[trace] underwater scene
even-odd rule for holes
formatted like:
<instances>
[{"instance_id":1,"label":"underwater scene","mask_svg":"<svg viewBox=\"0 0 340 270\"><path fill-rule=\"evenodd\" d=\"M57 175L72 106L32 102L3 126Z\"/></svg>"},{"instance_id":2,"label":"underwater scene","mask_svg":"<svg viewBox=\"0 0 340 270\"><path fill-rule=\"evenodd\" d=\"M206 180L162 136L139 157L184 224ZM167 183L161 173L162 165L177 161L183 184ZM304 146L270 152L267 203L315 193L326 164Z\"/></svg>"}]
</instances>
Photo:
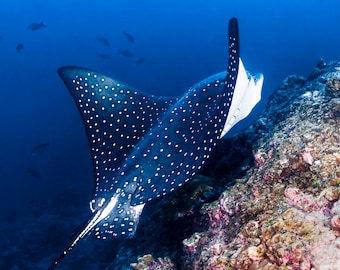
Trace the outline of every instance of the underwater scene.
<instances>
[{"instance_id":1,"label":"underwater scene","mask_svg":"<svg viewBox=\"0 0 340 270\"><path fill-rule=\"evenodd\" d=\"M336 0L279 0L275 1L229 0L108 0L84 1L0 0L1 157L0 256L0 269L9 270L68 270L229 270L233 269L300 270L340 270L340 108L340 2Z\"/></svg>"}]
</instances>

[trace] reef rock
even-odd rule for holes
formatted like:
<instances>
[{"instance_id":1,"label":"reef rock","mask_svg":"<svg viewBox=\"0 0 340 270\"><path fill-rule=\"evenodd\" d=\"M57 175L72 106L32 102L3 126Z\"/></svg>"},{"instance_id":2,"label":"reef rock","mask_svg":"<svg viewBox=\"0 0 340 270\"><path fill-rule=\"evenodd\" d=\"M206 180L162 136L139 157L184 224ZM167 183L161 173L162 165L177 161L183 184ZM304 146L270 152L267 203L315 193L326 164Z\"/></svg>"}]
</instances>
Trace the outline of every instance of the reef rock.
<instances>
[{"instance_id":1,"label":"reef rock","mask_svg":"<svg viewBox=\"0 0 340 270\"><path fill-rule=\"evenodd\" d=\"M264 125L268 127L258 138L253 147L255 166L249 169L243 180L243 187L237 184L225 190L217 201L208 206L209 225L207 230L199 235L201 239L205 239L204 243L197 242L197 247L185 250L183 269L340 269L340 203L339 198L340 130L339 125L340 63L334 62L317 67L307 81L295 76L288 77L273 95L264 113L256 124L244 133L254 133L260 126L263 132ZM217 242L221 245L219 254L214 254L213 249Z\"/></svg>"},{"instance_id":2,"label":"reef rock","mask_svg":"<svg viewBox=\"0 0 340 270\"><path fill-rule=\"evenodd\" d=\"M238 166L232 173L225 171L229 179L223 183L227 186L216 201L203 204L191 214L201 218L196 223L199 229L182 241L182 255L175 260L179 269L340 269L340 110L340 62L332 62L328 64L320 60L316 68L307 79L299 76L289 76L274 93L259 120L236 138L241 141L251 142L252 160ZM221 176L221 168L227 168L227 158L221 156L214 168L218 173L211 172L208 177ZM230 175L239 175L240 170L244 172L243 176L235 179L230 179ZM210 187L215 190L220 189L215 186ZM217 147L223 148L223 143Z\"/></svg>"}]
</instances>

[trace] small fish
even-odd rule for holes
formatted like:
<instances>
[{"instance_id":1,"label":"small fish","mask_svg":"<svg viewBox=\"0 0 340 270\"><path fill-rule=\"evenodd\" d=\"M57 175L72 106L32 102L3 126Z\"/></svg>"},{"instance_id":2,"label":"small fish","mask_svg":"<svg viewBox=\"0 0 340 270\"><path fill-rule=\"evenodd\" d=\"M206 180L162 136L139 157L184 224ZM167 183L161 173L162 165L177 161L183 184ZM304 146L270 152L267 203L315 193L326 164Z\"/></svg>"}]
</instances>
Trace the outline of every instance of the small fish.
<instances>
[{"instance_id":1,"label":"small fish","mask_svg":"<svg viewBox=\"0 0 340 270\"><path fill-rule=\"evenodd\" d=\"M136 64L142 64L146 62L146 58L142 57L141 57L136 60Z\"/></svg>"},{"instance_id":2,"label":"small fish","mask_svg":"<svg viewBox=\"0 0 340 270\"><path fill-rule=\"evenodd\" d=\"M133 36L124 30L123 32L122 30L122 33L129 42L134 43L135 40Z\"/></svg>"},{"instance_id":3,"label":"small fish","mask_svg":"<svg viewBox=\"0 0 340 270\"><path fill-rule=\"evenodd\" d=\"M30 30L35 31L40 29L44 27L46 27L46 25L42 22L38 23L31 23L28 27L27 29Z\"/></svg>"},{"instance_id":4,"label":"small fish","mask_svg":"<svg viewBox=\"0 0 340 270\"><path fill-rule=\"evenodd\" d=\"M2 35L1 37L0 35L0 41L4 40L3 39Z\"/></svg>"},{"instance_id":5,"label":"small fish","mask_svg":"<svg viewBox=\"0 0 340 270\"><path fill-rule=\"evenodd\" d=\"M97 57L105 60L109 60L112 59L110 55L103 53L100 53L96 54Z\"/></svg>"},{"instance_id":6,"label":"small fish","mask_svg":"<svg viewBox=\"0 0 340 270\"><path fill-rule=\"evenodd\" d=\"M118 54L122 55L126 57L132 57L133 55L133 53L131 51L127 50L118 50Z\"/></svg>"},{"instance_id":7,"label":"small fish","mask_svg":"<svg viewBox=\"0 0 340 270\"><path fill-rule=\"evenodd\" d=\"M32 155L41 155L46 149L49 145L49 142L47 141L44 143L42 143L35 146L32 151Z\"/></svg>"},{"instance_id":8,"label":"small fish","mask_svg":"<svg viewBox=\"0 0 340 270\"><path fill-rule=\"evenodd\" d=\"M37 170L29 168L27 171L32 177L39 179L41 178L41 175Z\"/></svg>"},{"instance_id":9,"label":"small fish","mask_svg":"<svg viewBox=\"0 0 340 270\"><path fill-rule=\"evenodd\" d=\"M262 73L255 77L248 75L239 56L238 21L234 18L229 21L229 55L227 72L221 72L211 76L195 84L180 97L161 97L145 94L121 82L94 71L78 67L61 67L58 72L76 103L82 118L89 141L94 170L95 188L94 196L90 203L92 217L83 224L79 232L51 265L48 269L54 269L60 262L77 244L81 240L91 233L98 239L117 238L132 238L136 231L140 216L146 203L156 198L167 195L191 180L201 169L211 154L215 145L235 124L247 116L260 99L263 80Z\"/></svg>"},{"instance_id":10,"label":"small fish","mask_svg":"<svg viewBox=\"0 0 340 270\"><path fill-rule=\"evenodd\" d=\"M24 46L22 43L18 43L16 47L17 52L20 53Z\"/></svg>"},{"instance_id":11,"label":"small fish","mask_svg":"<svg viewBox=\"0 0 340 270\"><path fill-rule=\"evenodd\" d=\"M109 47L110 45L110 43L108 39L104 37L98 37L96 40L103 45Z\"/></svg>"}]
</instances>

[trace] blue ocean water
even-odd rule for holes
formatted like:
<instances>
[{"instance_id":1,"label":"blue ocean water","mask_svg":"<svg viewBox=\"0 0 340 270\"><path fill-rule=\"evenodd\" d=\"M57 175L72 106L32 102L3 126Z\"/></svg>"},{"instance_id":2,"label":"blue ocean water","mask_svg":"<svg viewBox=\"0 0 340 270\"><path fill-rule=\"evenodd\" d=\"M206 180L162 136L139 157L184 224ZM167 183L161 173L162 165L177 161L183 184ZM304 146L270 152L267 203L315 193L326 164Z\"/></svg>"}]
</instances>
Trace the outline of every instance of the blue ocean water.
<instances>
[{"instance_id":1,"label":"blue ocean water","mask_svg":"<svg viewBox=\"0 0 340 270\"><path fill-rule=\"evenodd\" d=\"M241 45L241 56L247 69L253 73L262 72L265 77L263 100L249 120L254 120L263 108L268 97L287 75L294 74L306 76L311 72L320 57L328 61L338 59L340 54L339 15L340 2L333 0L280 0L274 1L260 0L256 1L202 0L166 1L146 0L105 0L89 1L67 0L54 1L28 0L19 1L1 0L0 5L0 62L1 93L0 104L1 125L0 140L2 152L0 159L1 184L0 195L3 202L0 207L1 230L5 234L10 228L19 235L25 230L27 217L45 214L53 207L65 212L70 208L87 206L92 194L93 182L91 162L87 141L80 117L71 97L55 71L58 67L66 65L84 66L114 77L145 92L169 96L179 95L195 83L210 75L226 69L227 55L227 28L230 17L237 17L239 21ZM25 252L21 243L16 245L18 238L11 237L0 248L1 260L9 270L19 265L20 255ZM42 22L47 26L34 31L28 28L30 24ZM8 259L8 246L14 249L18 259ZM32 150L37 146L47 141L49 145L36 153ZM134 37L134 42L129 41L123 31ZM97 39L104 38L109 41L110 47ZM23 44L22 49L18 52L18 44ZM122 55L129 51L133 56ZM80 213L79 223L83 218ZM56 250L50 245L49 250Z\"/></svg>"}]
</instances>

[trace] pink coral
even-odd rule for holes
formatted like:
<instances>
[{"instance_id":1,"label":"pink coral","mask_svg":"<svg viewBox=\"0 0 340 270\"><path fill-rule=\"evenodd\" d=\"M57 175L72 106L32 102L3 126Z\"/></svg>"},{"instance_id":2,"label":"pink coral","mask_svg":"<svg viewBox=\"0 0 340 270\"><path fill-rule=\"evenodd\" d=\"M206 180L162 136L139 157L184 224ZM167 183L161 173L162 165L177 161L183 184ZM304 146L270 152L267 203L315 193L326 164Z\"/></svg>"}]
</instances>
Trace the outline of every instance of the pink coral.
<instances>
[{"instance_id":1,"label":"pink coral","mask_svg":"<svg viewBox=\"0 0 340 270\"><path fill-rule=\"evenodd\" d=\"M288 199L288 203L291 205L308 212L315 211L327 212L324 208L328 205L329 201L323 196L316 198L309 194L303 193L300 189L296 188L287 188L284 193L285 197Z\"/></svg>"},{"instance_id":2,"label":"pink coral","mask_svg":"<svg viewBox=\"0 0 340 270\"><path fill-rule=\"evenodd\" d=\"M312 165L314 163L314 159L311 153L311 150L313 149L308 148L307 147L303 153L302 152L302 157L304 161L305 162L310 165Z\"/></svg>"},{"instance_id":3,"label":"pink coral","mask_svg":"<svg viewBox=\"0 0 340 270\"><path fill-rule=\"evenodd\" d=\"M258 166L262 166L265 162L265 158L264 153L254 153L254 160L256 165Z\"/></svg>"},{"instance_id":4,"label":"pink coral","mask_svg":"<svg viewBox=\"0 0 340 270\"><path fill-rule=\"evenodd\" d=\"M338 236L340 236L340 216L338 215L334 215L331 219L331 225L334 231L335 231L335 235Z\"/></svg>"},{"instance_id":5,"label":"pink coral","mask_svg":"<svg viewBox=\"0 0 340 270\"><path fill-rule=\"evenodd\" d=\"M197 247L198 249L201 238L202 234L198 233L194 233L190 238L184 239L182 243L186 252L190 253L194 253L197 252Z\"/></svg>"}]
</instances>

